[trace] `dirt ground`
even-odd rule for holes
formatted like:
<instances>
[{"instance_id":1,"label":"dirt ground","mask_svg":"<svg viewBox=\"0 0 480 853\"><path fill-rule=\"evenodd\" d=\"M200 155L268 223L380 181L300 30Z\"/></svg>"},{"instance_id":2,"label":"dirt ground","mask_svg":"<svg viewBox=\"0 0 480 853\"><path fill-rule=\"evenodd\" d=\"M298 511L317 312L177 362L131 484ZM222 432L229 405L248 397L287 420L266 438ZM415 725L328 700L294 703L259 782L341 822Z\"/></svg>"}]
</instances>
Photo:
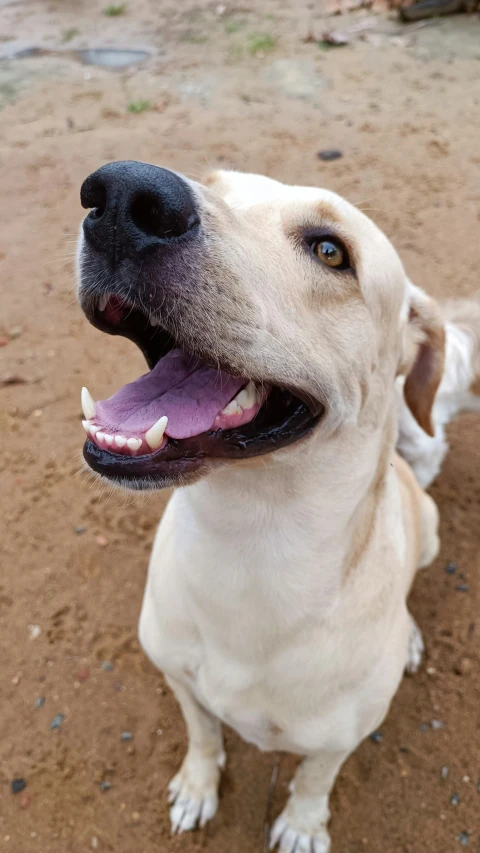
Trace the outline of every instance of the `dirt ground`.
<instances>
[{"instance_id":1,"label":"dirt ground","mask_svg":"<svg viewBox=\"0 0 480 853\"><path fill-rule=\"evenodd\" d=\"M330 19L294 0L248 0L238 5L166 0L131 0L121 15L104 15L107 1L0 2L0 271L1 293L0 337L1 533L0 623L3 664L0 685L0 853L166 852L255 853L262 850L269 787L276 756L260 753L227 732L228 764L222 784L220 813L204 831L171 838L164 791L185 750L184 727L176 703L138 647L136 628L152 536L168 495L132 498L104 493L81 469L80 385L85 384L102 399L142 371L142 358L131 343L102 336L88 325L75 302L73 272L74 239L80 222L79 185L85 176L107 160L130 158L157 162L197 177L212 164L262 172L287 181L331 187L367 211L394 241L412 278L440 298L478 290L480 213L480 18L461 16L402 30L392 17L359 12ZM451 453L432 492L441 510L442 553L417 579L410 606L426 637L426 661L417 677L404 680L378 742L367 740L344 766L332 797L332 831L334 853L448 853L464 846L480 851L480 558L479 554L480 448L478 419L465 415L450 429ZM116 71L83 64L75 51L103 46L138 48L149 54L143 64ZM274 816L283 804L294 760L283 756L271 810ZM349 31L350 45L331 49L316 42L330 29ZM321 163L316 152L334 148L343 151L342 159ZM26 789L13 795L10 782L20 776ZM57 729L50 726L59 713L65 717ZM41 48L27 56L18 51Z\"/></svg>"}]
</instances>

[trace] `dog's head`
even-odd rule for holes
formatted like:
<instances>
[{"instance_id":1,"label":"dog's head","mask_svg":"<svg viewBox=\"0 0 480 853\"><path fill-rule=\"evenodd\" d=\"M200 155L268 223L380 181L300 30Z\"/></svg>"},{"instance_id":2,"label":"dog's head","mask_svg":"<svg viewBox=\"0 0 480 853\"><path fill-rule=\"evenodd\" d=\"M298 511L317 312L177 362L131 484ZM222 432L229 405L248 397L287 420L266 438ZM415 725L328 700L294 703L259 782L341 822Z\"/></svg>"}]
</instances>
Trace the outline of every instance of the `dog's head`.
<instances>
[{"instance_id":1,"label":"dog's head","mask_svg":"<svg viewBox=\"0 0 480 853\"><path fill-rule=\"evenodd\" d=\"M242 460L285 448L313 435L328 437L348 423L369 427L381 421L392 398L395 375L402 369L409 373L405 395L421 424L428 429L429 410L440 376L441 325L433 310L409 283L392 244L363 213L329 190L288 186L262 176L214 171L201 185L165 169L130 161L105 165L86 180L82 188L82 205L92 209L84 220L78 254L79 300L88 318L98 329L131 338L143 350L151 371L105 401L95 403L84 389L85 458L92 468L109 479L141 489L189 482L222 463ZM428 330L440 328L436 339Z\"/></svg>"}]
</instances>

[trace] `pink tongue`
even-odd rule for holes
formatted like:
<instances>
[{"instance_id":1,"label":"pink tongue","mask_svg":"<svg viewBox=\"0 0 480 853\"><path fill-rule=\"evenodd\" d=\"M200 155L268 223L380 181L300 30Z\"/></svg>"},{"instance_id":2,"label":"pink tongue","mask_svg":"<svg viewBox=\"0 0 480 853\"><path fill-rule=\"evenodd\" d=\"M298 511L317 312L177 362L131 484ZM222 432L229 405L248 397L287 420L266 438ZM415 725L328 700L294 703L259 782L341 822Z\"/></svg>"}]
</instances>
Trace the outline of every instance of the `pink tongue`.
<instances>
[{"instance_id":1,"label":"pink tongue","mask_svg":"<svg viewBox=\"0 0 480 853\"><path fill-rule=\"evenodd\" d=\"M186 354L181 349L174 349L161 359L153 369L133 382L124 386L108 400L97 402L95 420L111 433L137 436L145 432L162 416L168 416L166 435L176 439L192 437L208 430L212 427L216 417L245 384L245 380L235 378L226 373L220 372L209 367L202 361Z\"/></svg>"}]
</instances>

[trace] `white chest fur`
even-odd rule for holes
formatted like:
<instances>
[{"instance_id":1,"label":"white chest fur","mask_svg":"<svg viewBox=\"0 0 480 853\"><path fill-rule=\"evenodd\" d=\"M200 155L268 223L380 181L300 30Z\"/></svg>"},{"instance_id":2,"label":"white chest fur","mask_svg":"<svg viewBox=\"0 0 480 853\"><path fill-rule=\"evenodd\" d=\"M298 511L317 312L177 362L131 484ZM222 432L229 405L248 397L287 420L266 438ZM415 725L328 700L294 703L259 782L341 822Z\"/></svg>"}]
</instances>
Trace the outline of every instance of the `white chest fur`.
<instances>
[{"instance_id":1,"label":"white chest fur","mask_svg":"<svg viewBox=\"0 0 480 853\"><path fill-rule=\"evenodd\" d=\"M352 747L381 720L401 676L402 654L397 653L399 645L406 648L408 628L406 611L397 605L402 592L373 567L371 580L379 605L369 625L362 614L362 597L368 594L360 577L343 586L341 582L342 549L332 547L336 532L334 522L323 528L318 512L311 517L302 504L298 517L267 501L253 512L245 505L242 524L228 523L229 513L223 513L213 500L193 503L187 490L175 494L166 512L155 543L140 625L140 638L148 655L160 669L186 683L201 703L260 749L281 749L304 753L327 746L342 751ZM383 665L388 657L400 662L391 667ZM328 563L321 559L328 553Z\"/></svg>"}]
</instances>

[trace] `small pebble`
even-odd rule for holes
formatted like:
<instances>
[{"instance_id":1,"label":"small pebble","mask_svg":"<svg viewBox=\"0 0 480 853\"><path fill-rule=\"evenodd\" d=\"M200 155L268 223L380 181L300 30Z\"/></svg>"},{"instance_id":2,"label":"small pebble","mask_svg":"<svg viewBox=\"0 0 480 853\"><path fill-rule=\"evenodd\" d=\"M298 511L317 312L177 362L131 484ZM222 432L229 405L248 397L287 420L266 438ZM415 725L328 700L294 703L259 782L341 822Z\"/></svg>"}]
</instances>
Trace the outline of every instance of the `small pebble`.
<instances>
[{"instance_id":1,"label":"small pebble","mask_svg":"<svg viewBox=\"0 0 480 853\"><path fill-rule=\"evenodd\" d=\"M463 782L465 783L469 783L471 781L469 776L468 775L464 775L462 779Z\"/></svg>"},{"instance_id":2,"label":"small pebble","mask_svg":"<svg viewBox=\"0 0 480 853\"><path fill-rule=\"evenodd\" d=\"M457 806L459 803L460 799L458 795L459 794L454 793L452 796L450 801L452 806Z\"/></svg>"},{"instance_id":3,"label":"small pebble","mask_svg":"<svg viewBox=\"0 0 480 853\"><path fill-rule=\"evenodd\" d=\"M41 708L44 704L46 700L47 699L43 696L39 696L35 701L35 708Z\"/></svg>"},{"instance_id":4,"label":"small pebble","mask_svg":"<svg viewBox=\"0 0 480 853\"><path fill-rule=\"evenodd\" d=\"M453 666L453 671L458 675L469 675L472 670L472 663L470 659L466 658L462 658L460 661Z\"/></svg>"},{"instance_id":5,"label":"small pebble","mask_svg":"<svg viewBox=\"0 0 480 853\"><path fill-rule=\"evenodd\" d=\"M23 328L19 326L16 326L9 329L9 334L10 338L18 338L23 332Z\"/></svg>"},{"instance_id":6,"label":"small pebble","mask_svg":"<svg viewBox=\"0 0 480 853\"><path fill-rule=\"evenodd\" d=\"M125 731L121 733L120 739L123 741L129 741L133 740L133 735L130 731Z\"/></svg>"},{"instance_id":7,"label":"small pebble","mask_svg":"<svg viewBox=\"0 0 480 853\"><path fill-rule=\"evenodd\" d=\"M431 725L433 730L436 731L441 729L445 726L444 725L443 721L439 720L432 720Z\"/></svg>"},{"instance_id":8,"label":"small pebble","mask_svg":"<svg viewBox=\"0 0 480 853\"><path fill-rule=\"evenodd\" d=\"M383 737L382 733L379 731L374 731L370 736L370 740L375 743L379 743L382 741Z\"/></svg>"},{"instance_id":9,"label":"small pebble","mask_svg":"<svg viewBox=\"0 0 480 853\"><path fill-rule=\"evenodd\" d=\"M25 809L29 807L31 801L29 795L25 793L26 794L23 794L21 798L20 803L22 809Z\"/></svg>"},{"instance_id":10,"label":"small pebble","mask_svg":"<svg viewBox=\"0 0 480 853\"><path fill-rule=\"evenodd\" d=\"M469 585L467 584L459 584L456 586L456 590L460 592L468 592L469 590Z\"/></svg>"},{"instance_id":11,"label":"small pebble","mask_svg":"<svg viewBox=\"0 0 480 853\"><path fill-rule=\"evenodd\" d=\"M32 414L33 414L33 417L38 418L42 416L43 414L43 410L41 409L35 409Z\"/></svg>"},{"instance_id":12,"label":"small pebble","mask_svg":"<svg viewBox=\"0 0 480 853\"><path fill-rule=\"evenodd\" d=\"M24 778L19 777L13 779L11 783L11 789L13 794L19 793L25 789L27 784Z\"/></svg>"},{"instance_id":13,"label":"small pebble","mask_svg":"<svg viewBox=\"0 0 480 853\"><path fill-rule=\"evenodd\" d=\"M77 526L75 529L75 533L78 535L82 535L88 529L84 526Z\"/></svg>"},{"instance_id":14,"label":"small pebble","mask_svg":"<svg viewBox=\"0 0 480 853\"><path fill-rule=\"evenodd\" d=\"M103 670L108 672L113 670L113 664L109 661L103 661L101 665Z\"/></svg>"},{"instance_id":15,"label":"small pebble","mask_svg":"<svg viewBox=\"0 0 480 853\"><path fill-rule=\"evenodd\" d=\"M343 157L343 153L339 150L335 149L328 149L317 152L317 158L323 161L333 161Z\"/></svg>"},{"instance_id":16,"label":"small pebble","mask_svg":"<svg viewBox=\"0 0 480 853\"><path fill-rule=\"evenodd\" d=\"M163 734L163 730L161 729L157 729L156 732L157 735L160 736ZM480 785L480 782L479 783Z\"/></svg>"},{"instance_id":17,"label":"small pebble","mask_svg":"<svg viewBox=\"0 0 480 853\"><path fill-rule=\"evenodd\" d=\"M108 545L108 539L101 535L99 535L94 538L96 542L99 546L104 547Z\"/></svg>"},{"instance_id":18,"label":"small pebble","mask_svg":"<svg viewBox=\"0 0 480 853\"><path fill-rule=\"evenodd\" d=\"M441 777L443 780L447 779L449 772L449 767L448 765L444 765L442 768L441 773Z\"/></svg>"},{"instance_id":19,"label":"small pebble","mask_svg":"<svg viewBox=\"0 0 480 853\"><path fill-rule=\"evenodd\" d=\"M95 835L91 840L91 847L94 849L98 849L99 844L98 839Z\"/></svg>"},{"instance_id":20,"label":"small pebble","mask_svg":"<svg viewBox=\"0 0 480 853\"><path fill-rule=\"evenodd\" d=\"M61 713L57 715L56 715L52 721L50 725L50 729L54 730L55 729L60 728L65 718L65 716Z\"/></svg>"},{"instance_id":21,"label":"small pebble","mask_svg":"<svg viewBox=\"0 0 480 853\"><path fill-rule=\"evenodd\" d=\"M84 668L78 672L78 680L83 682L87 680L89 677L90 673L88 669Z\"/></svg>"},{"instance_id":22,"label":"small pebble","mask_svg":"<svg viewBox=\"0 0 480 853\"><path fill-rule=\"evenodd\" d=\"M140 820L140 816L141 817L139 812L133 812L132 815L132 819L136 822L138 822Z\"/></svg>"},{"instance_id":23,"label":"small pebble","mask_svg":"<svg viewBox=\"0 0 480 853\"><path fill-rule=\"evenodd\" d=\"M419 729L421 732L425 732L429 731L430 727L429 723L422 723L421 725L420 723Z\"/></svg>"},{"instance_id":24,"label":"small pebble","mask_svg":"<svg viewBox=\"0 0 480 853\"><path fill-rule=\"evenodd\" d=\"M12 685L14 686L18 686L19 683L21 678L21 674L16 674L12 679Z\"/></svg>"},{"instance_id":25,"label":"small pebble","mask_svg":"<svg viewBox=\"0 0 480 853\"><path fill-rule=\"evenodd\" d=\"M30 634L30 639L35 639L39 637L41 633L41 628L39 625L35 624L29 624L28 626L29 636Z\"/></svg>"},{"instance_id":26,"label":"small pebble","mask_svg":"<svg viewBox=\"0 0 480 853\"><path fill-rule=\"evenodd\" d=\"M456 563L454 562L449 562L445 567L445 572L448 574L455 574L456 570Z\"/></svg>"},{"instance_id":27,"label":"small pebble","mask_svg":"<svg viewBox=\"0 0 480 853\"><path fill-rule=\"evenodd\" d=\"M106 791L110 790L112 786L110 782L106 781L102 781L100 784L100 788L104 791Z\"/></svg>"},{"instance_id":28,"label":"small pebble","mask_svg":"<svg viewBox=\"0 0 480 853\"><path fill-rule=\"evenodd\" d=\"M468 832L464 831L463 830L458 837L458 841L459 840L461 845L464 846L468 846L469 844L469 836Z\"/></svg>"}]
</instances>

